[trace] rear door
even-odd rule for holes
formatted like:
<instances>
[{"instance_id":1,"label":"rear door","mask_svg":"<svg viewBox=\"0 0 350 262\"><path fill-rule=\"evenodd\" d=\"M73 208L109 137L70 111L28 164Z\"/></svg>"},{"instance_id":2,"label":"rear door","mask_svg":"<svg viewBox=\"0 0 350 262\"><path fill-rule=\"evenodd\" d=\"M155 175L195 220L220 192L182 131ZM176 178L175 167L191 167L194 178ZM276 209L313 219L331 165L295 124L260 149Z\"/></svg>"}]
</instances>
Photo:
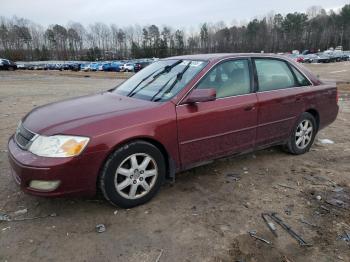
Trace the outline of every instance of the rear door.
<instances>
[{"instance_id":1,"label":"rear door","mask_svg":"<svg viewBox=\"0 0 350 262\"><path fill-rule=\"evenodd\" d=\"M257 114L256 106L257 102L257 97L253 90L250 59L233 60L225 61L215 66L212 70L208 72L195 88L215 88L217 92L217 98L215 101L203 102L192 104L181 104L176 107L178 124L178 135L181 160L183 168L188 167L196 163L242 151L253 148L256 134Z\"/></svg>"},{"instance_id":2,"label":"rear door","mask_svg":"<svg viewBox=\"0 0 350 262\"><path fill-rule=\"evenodd\" d=\"M258 87L257 98L258 96L258 122L256 142L256 146L262 146L276 143L287 139L295 122L297 117L302 113L304 105L303 86L311 84L305 79L306 83L300 83L296 76L297 70L284 60L269 58L256 58L254 61ZM303 77L299 72L301 78Z\"/></svg>"}]
</instances>

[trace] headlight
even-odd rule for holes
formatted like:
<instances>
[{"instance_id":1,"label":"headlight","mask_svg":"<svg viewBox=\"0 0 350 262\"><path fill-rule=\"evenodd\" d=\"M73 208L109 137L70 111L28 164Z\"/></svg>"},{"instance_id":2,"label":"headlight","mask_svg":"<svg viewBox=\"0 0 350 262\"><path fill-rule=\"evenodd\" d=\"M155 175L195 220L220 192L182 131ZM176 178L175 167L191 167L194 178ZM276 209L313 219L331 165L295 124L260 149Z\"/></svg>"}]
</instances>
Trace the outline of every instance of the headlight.
<instances>
[{"instance_id":1,"label":"headlight","mask_svg":"<svg viewBox=\"0 0 350 262\"><path fill-rule=\"evenodd\" d=\"M70 157L79 155L84 149L89 142L89 138L85 137L71 136L60 135L50 136L49 137L45 136L41 136L39 135L31 144L28 150L34 154L39 156L48 157Z\"/></svg>"}]
</instances>

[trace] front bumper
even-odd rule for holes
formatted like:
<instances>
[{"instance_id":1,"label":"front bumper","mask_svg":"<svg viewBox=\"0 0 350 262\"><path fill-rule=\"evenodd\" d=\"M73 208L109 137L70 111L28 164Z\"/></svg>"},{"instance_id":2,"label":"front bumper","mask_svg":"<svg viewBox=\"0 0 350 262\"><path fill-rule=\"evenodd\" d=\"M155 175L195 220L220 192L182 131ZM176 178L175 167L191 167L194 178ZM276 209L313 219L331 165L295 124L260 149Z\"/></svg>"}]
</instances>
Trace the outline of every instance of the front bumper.
<instances>
[{"instance_id":1,"label":"front bumper","mask_svg":"<svg viewBox=\"0 0 350 262\"><path fill-rule=\"evenodd\" d=\"M64 196L93 196L96 192L96 183L99 171L100 168L106 155L105 151L83 154L77 157L63 158L54 158L40 157L33 154L18 147L13 138L11 138L8 143L9 159L12 175L14 179L24 192L39 196L55 197ZM29 187L32 180L47 181L60 181L59 186L53 190L40 190Z\"/></svg>"}]
</instances>

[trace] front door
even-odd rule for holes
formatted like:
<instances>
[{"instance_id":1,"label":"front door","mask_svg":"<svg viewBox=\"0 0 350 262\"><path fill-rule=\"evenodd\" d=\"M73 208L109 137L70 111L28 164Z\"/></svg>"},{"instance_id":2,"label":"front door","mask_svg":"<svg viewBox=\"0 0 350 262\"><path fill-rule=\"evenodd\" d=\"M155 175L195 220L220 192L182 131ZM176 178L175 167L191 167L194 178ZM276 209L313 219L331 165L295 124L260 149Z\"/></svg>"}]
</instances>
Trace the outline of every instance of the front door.
<instances>
[{"instance_id":1,"label":"front door","mask_svg":"<svg viewBox=\"0 0 350 262\"><path fill-rule=\"evenodd\" d=\"M181 104L176 107L177 117L179 146L182 165L183 169L196 163L232 154L237 152L241 152L254 147L256 133L257 117L257 95L253 92L250 68L250 59L237 59L222 62L215 66L212 70L207 73L195 88L215 88L217 92L217 97L215 101L203 102L192 104Z\"/></svg>"}]
</instances>

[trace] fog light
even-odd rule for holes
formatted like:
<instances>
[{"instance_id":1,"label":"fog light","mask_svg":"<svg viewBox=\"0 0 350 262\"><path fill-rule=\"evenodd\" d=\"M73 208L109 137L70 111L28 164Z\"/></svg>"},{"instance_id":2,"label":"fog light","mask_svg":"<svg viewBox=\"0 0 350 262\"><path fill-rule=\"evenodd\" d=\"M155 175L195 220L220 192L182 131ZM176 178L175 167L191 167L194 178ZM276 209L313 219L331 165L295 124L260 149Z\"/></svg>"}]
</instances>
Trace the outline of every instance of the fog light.
<instances>
[{"instance_id":1,"label":"fog light","mask_svg":"<svg viewBox=\"0 0 350 262\"><path fill-rule=\"evenodd\" d=\"M52 191L56 189L57 189L60 184L60 181L48 181L36 180L32 180L29 185L30 188L38 190L48 191Z\"/></svg>"}]
</instances>

